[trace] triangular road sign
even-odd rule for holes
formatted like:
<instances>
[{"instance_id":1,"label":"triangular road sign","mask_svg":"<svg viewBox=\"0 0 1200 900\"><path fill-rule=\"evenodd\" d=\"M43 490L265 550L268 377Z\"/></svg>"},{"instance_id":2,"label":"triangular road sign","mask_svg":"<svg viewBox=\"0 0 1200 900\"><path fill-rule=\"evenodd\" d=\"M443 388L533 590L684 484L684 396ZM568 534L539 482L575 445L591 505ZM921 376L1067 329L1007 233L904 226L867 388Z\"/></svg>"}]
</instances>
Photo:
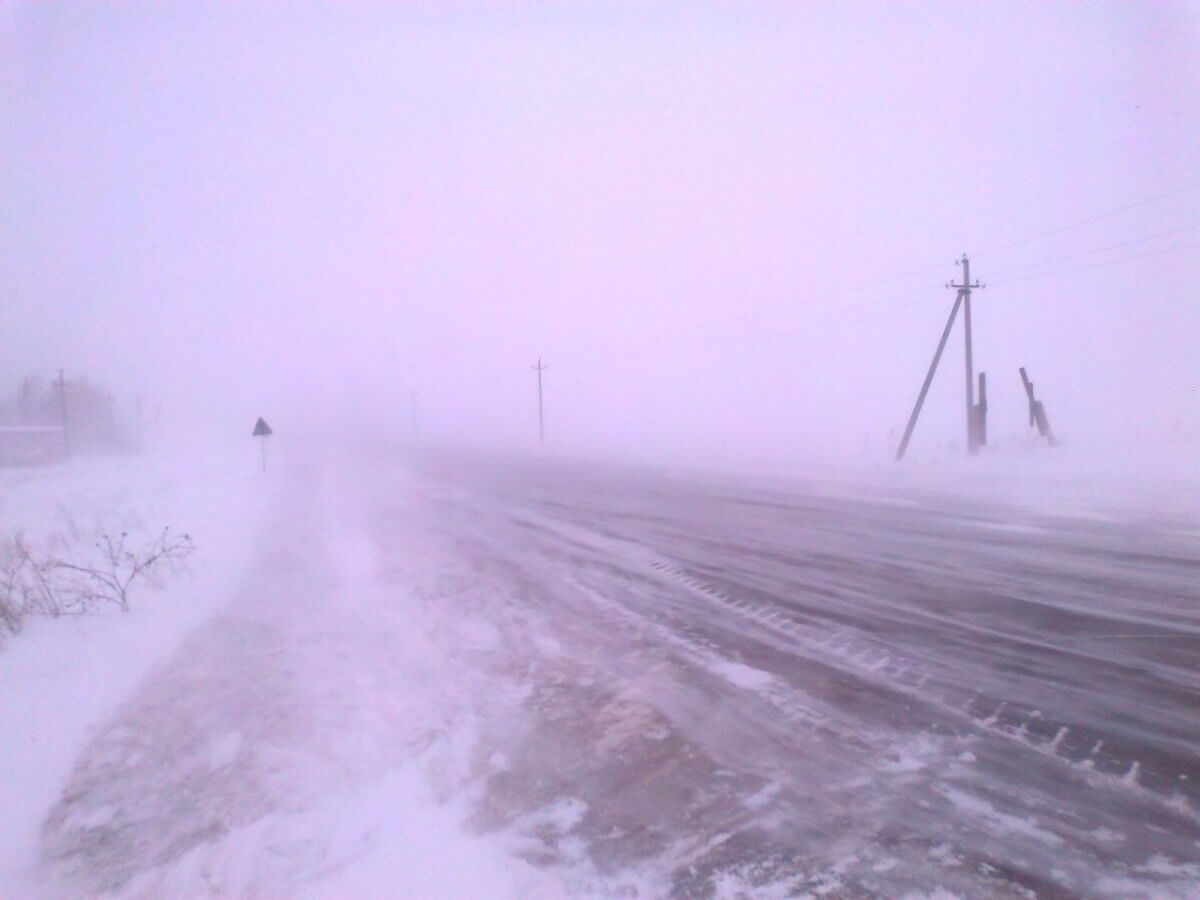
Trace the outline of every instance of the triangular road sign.
<instances>
[{"instance_id":1,"label":"triangular road sign","mask_svg":"<svg viewBox=\"0 0 1200 900\"><path fill-rule=\"evenodd\" d=\"M271 428L262 417L259 417L253 431L252 436L265 436L273 434L273 430Z\"/></svg>"}]
</instances>

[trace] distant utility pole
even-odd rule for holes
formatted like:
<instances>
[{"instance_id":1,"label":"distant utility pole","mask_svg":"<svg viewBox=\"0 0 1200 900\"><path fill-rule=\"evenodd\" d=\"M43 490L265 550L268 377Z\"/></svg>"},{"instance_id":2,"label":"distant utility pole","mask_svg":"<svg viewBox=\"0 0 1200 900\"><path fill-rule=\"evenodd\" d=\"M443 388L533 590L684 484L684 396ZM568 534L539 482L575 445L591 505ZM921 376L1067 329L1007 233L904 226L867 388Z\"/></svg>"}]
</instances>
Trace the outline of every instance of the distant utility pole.
<instances>
[{"instance_id":1,"label":"distant utility pole","mask_svg":"<svg viewBox=\"0 0 1200 900\"><path fill-rule=\"evenodd\" d=\"M71 450L68 429L68 422L67 401L65 387L65 379L64 370L60 368L57 382L59 390L60 401L61 424L63 436L63 443L65 452L69 454Z\"/></svg>"},{"instance_id":2,"label":"distant utility pole","mask_svg":"<svg viewBox=\"0 0 1200 900\"><path fill-rule=\"evenodd\" d=\"M974 383L970 310L971 289L984 287L978 282L970 282L969 261L965 254L958 262L963 267L963 280L961 284L950 282L946 286L957 290L956 298L933 357L896 454L896 461L901 460L905 453L960 306L964 308L965 338L967 439L968 453L973 455L985 441L986 391L984 377L980 376L980 405L976 407L974 396Z\"/></svg>"},{"instance_id":3,"label":"distant utility pole","mask_svg":"<svg viewBox=\"0 0 1200 900\"><path fill-rule=\"evenodd\" d=\"M538 395L539 440L539 442L544 444L544 418L543 395L543 385L542 374L548 367L543 364L541 356L539 357L536 366L533 367L537 373Z\"/></svg>"}]
</instances>

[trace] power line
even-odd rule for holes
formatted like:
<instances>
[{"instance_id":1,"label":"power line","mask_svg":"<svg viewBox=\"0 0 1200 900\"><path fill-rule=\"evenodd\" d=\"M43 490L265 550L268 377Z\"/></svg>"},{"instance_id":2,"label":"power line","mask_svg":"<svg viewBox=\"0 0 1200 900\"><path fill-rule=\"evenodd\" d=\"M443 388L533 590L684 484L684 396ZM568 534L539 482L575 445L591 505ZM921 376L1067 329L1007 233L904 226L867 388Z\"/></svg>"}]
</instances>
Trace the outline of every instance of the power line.
<instances>
[{"instance_id":1,"label":"power line","mask_svg":"<svg viewBox=\"0 0 1200 900\"><path fill-rule=\"evenodd\" d=\"M559 366L571 369L590 368L599 363L635 361L652 356L661 359L672 351L685 350L702 351L724 347L742 347L770 340L789 338L857 320L872 313L901 310L930 305L935 285L928 286L887 295L872 303L841 311L840 315L812 320L804 310L796 310L788 316L762 322L754 329L731 332L720 325L694 329L676 340L656 343L652 346L631 348L609 347L602 352L581 355ZM1200 243L1191 243L1054 270L1050 272L1021 275L988 279L992 285L1017 283L1031 279L1071 273L1200 248ZM1139 243L1171 234L1196 230L1194 226L1072 254L1074 258ZM475 366L475 371L482 377L509 368L498 364L490 366ZM1048 260L1008 272L1020 272L1034 266L1045 266L1056 260ZM469 383L465 373L452 380L460 384ZM922 298L902 303L889 302L913 297ZM816 299L825 299L845 292L826 294Z\"/></svg>"},{"instance_id":2,"label":"power line","mask_svg":"<svg viewBox=\"0 0 1200 900\"><path fill-rule=\"evenodd\" d=\"M700 351L730 346L740 347L762 341L789 338L857 320L874 313L896 311L930 305L936 285L927 285L915 289L886 295L875 302L844 310L838 315L812 320L806 310L795 310L788 316L760 322L754 329L731 332L719 325L693 329L691 333L646 347L606 347L604 351L581 355L558 367L571 369L588 368L598 363L635 361L639 358L653 356L661 358L672 350L691 350ZM1199 243L1178 246L1057 270L1053 274L1076 272L1200 247ZM1031 275L988 280L992 284L1006 284L1043 276L1036 273ZM499 370L502 366L480 367L475 370L482 374ZM1074 255L1087 255L1121 245L1113 245ZM913 297L920 299L902 303L889 302ZM1131 245L1144 240L1122 242ZM1047 265L1051 260L1036 265ZM823 295L820 300L834 295ZM455 380L465 382L465 377Z\"/></svg>"},{"instance_id":3,"label":"power line","mask_svg":"<svg viewBox=\"0 0 1200 900\"><path fill-rule=\"evenodd\" d=\"M715 322L698 322L678 328L661 329L645 336L651 338L666 333L671 340L651 347L621 348L606 344L587 345L566 365L585 367L608 361L634 360L653 354L661 358L662 350L697 350L794 336L850 321L877 311L905 309L928 304L928 300L896 304L887 301L918 296L932 296L933 285L887 295L876 302L857 306L831 318L812 320L810 307L814 303L836 298L860 289L856 287L845 288L804 299L805 308L786 308L797 298L783 298L767 307L755 307L745 313ZM1045 276L1065 274L1200 248L1200 243L1192 243L1065 268L1058 268L1048 273L1019 274L1068 260L1076 259L1195 231L1200 225L1187 226L999 270L990 283L1008 284ZM1060 233L1200 188L1200 182L1191 182L985 250L994 253L1024 244L1043 236ZM902 271L872 283L892 283L942 267L942 263ZM478 365L472 367L482 376L509 368L501 365ZM753 320L756 328L733 330L732 326ZM467 383L465 373L460 371L454 382ZM544 428L540 426L540 434L544 439Z\"/></svg>"},{"instance_id":4,"label":"power line","mask_svg":"<svg viewBox=\"0 0 1200 900\"><path fill-rule=\"evenodd\" d=\"M1199 188L1200 182L1190 182L1159 193L1132 201L1104 211L1017 239L982 252L994 253L1030 242L1044 236L1069 230ZM1200 226L1194 225L1187 227L1066 255L1053 259L1027 264L1006 270L1002 269L997 273L1002 279L1007 273L1022 271L1068 259L1086 256L1193 230ZM891 283L944 267L944 262L912 269L879 279L808 298L807 303L829 300L855 292L872 285ZM655 332L650 337L667 333L671 336L695 334L702 339L717 328L723 336L733 324L750 320L750 314L725 318L722 322L699 323ZM772 306L775 315L765 319L756 316L758 323L770 327L775 334L775 328L795 322L802 314L782 308L785 304L794 302L793 298L785 298ZM594 344L580 349L576 359L588 363L614 358L607 347ZM675 346L687 346L676 341ZM635 355L642 351L632 351ZM622 353L615 358L623 358Z\"/></svg>"},{"instance_id":5,"label":"power line","mask_svg":"<svg viewBox=\"0 0 1200 900\"><path fill-rule=\"evenodd\" d=\"M1126 211L1148 205L1173 196L1192 190L1200 189L1200 182L1189 182L1166 191L1110 209L1048 229L1037 232L1002 245L982 249L983 254L995 253L1028 243L1045 237L1087 225Z\"/></svg>"},{"instance_id":6,"label":"power line","mask_svg":"<svg viewBox=\"0 0 1200 900\"><path fill-rule=\"evenodd\" d=\"M886 295L875 302L844 310L838 315L812 320L804 310L795 310L791 316L758 324L763 327L733 332L718 327L715 331L711 328L645 347L628 348L609 348L606 352L589 354L560 365L572 369L589 368L598 363L636 361L640 358L653 356L660 359L674 351L683 350L702 351L724 347L742 347L768 340L789 338L854 321L878 312L895 311L930 305L935 285L928 286ZM1060 269L1048 274L1062 274L1086 270L1200 247L1200 242ZM1006 284L1042 277L1041 273L988 280L992 284ZM911 302L895 303L889 301L909 299L913 297L921 298ZM1103 247L1085 253L1098 252L1112 247ZM827 299L830 295L823 295L820 299ZM1122 242L1130 244L1144 241Z\"/></svg>"},{"instance_id":7,"label":"power line","mask_svg":"<svg viewBox=\"0 0 1200 900\"><path fill-rule=\"evenodd\" d=\"M1009 284L1035 278L1044 278L1071 273L1148 258L1155 257L1166 254L1196 249L1200 249L1200 242L1165 248L1138 254L1062 269L1056 269L1049 272L1037 273L991 281L993 285L998 283Z\"/></svg>"},{"instance_id":8,"label":"power line","mask_svg":"<svg viewBox=\"0 0 1200 900\"><path fill-rule=\"evenodd\" d=\"M1192 232L1200 229L1200 224L1193 224L1188 226L1116 243L1092 248L1086 250L1025 264L1008 269L1001 269L998 275L1001 277L1039 267L1053 265L1063 261L1084 257L1110 250L1146 243L1166 237Z\"/></svg>"},{"instance_id":9,"label":"power line","mask_svg":"<svg viewBox=\"0 0 1200 900\"><path fill-rule=\"evenodd\" d=\"M791 321L795 316L794 304L798 298L794 296L785 296L767 306L747 304L748 311L739 315L727 316L719 321L697 322L680 326L670 326L656 330L650 336L660 335L672 337L685 336L692 333L703 333L714 329L726 330L737 323L753 320L761 324ZM849 287L813 295L804 299L806 303L828 300L856 292L870 286L893 283L916 275L944 269L945 262L910 270ZM576 358L585 358L597 351L607 356L608 346L594 343L576 348Z\"/></svg>"},{"instance_id":10,"label":"power line","mask_svg":"<svg viewBox=\"0 0 1200 900\"><path fill-rule=\"evenodd\" d=\"M680 349L690 347L698 349L761 337L776 337L791 336L819 328L843 323L873 312L909 308L925 303L920 302L904 304L876 303L857 307L847 315L816 321L804 321L804 327L797 329L786 327L805 319L805 313L797 310L790 316L759 323L770 327L766 334L761 328L734 335L722 330L715 334L696 334L697 341L686 339L656 344L653 348L619 351L595 357L585 363L609 360L622 360L648 353L660 354L663 349ZM989 279L991 284L1010 283L1030 277L1041 277L1037 274L1015 278L1006 277L1006 273L1016 273L1053 264L1061 260L1083 257L1174 235L1195 231L1200 225L1194 225L1103 246L999 272L1000 278ZM1057 269L1052 274L1080 271L1189 249L1200 245L1189 244L1180 246L1106 260L1080 266ZM932 291L931 286L889 295L884 300L900 299ZM822 300L845 293L840 291L815 298Z\"/></svg>"},{"instance_id":11,"label":"power line","mask_svg":"<svg viewBox=\"0 0 1200 900\"><path fill-rule=\"evenodd\" d=\"M921 287L887 295L880 299L884 301L920 296L925 300L899 305L879 302L840 311L845 314L813 321L806 310L793 310L791 315L758 323L761 327L750 331L730 332L719 325L714 333L711 327L702 332L682 336L677 340L655 343L652 348L621 349L591 356L584 364L602 361L624 360L649 353L660 354L664 350L689 348L702 349L711 346L722 346L733 340L795 336L818 328L844 323L880 310L909 307L928 304L932 293L940 285L925 285ZM827 294L813 299L823 300L835 295ZM792 327L801 322L801 328Z\"/></svg>"}]
</instances>

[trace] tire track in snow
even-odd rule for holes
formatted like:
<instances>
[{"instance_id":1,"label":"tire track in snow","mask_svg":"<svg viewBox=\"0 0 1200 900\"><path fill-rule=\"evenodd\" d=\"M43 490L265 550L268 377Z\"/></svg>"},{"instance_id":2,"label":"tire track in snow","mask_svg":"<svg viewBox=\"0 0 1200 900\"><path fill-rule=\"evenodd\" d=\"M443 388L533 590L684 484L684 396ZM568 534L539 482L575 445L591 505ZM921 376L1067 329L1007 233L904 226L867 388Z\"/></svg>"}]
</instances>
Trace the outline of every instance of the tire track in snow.
<instances>
[{"instance_id":1,"label":"tire track in snow","mask_svg":"<svg viewBox=\"0 0 1200 900\"><path fill-rule=\"evenodd\" d=\"M1194 817L1199 806L1200 779L1196 770L1181 767L1178 760L1163 760L1148 778L1145 759L1119 748L1124 741L1083 725L1047 719L1039 710L977 692L961 700L961 691L949 689L948 676L876 640L863 637L850 628L832 629L816 627L773 606L741 598L666 560L648 556L644 563L672 583L686 588L767 631L793 640L804 653L855 673L875 677L884 687L938 707L943 712L1029 750L1054 758L1086 778L1091 784L1137 793L1184 817Z\"/></svg>"}]
</instances>

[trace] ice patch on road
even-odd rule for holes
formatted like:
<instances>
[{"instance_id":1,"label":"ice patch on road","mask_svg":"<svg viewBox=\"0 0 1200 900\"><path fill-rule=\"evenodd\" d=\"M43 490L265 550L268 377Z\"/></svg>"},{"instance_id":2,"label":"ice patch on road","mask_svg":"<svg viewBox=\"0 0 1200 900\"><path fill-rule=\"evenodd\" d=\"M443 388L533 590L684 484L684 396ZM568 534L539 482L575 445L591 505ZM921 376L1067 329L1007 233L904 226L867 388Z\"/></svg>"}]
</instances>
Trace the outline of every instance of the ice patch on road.
<instances>
[{"instance_id":1,"label":"ice patch on road","mask_svg":"<svg viewBox=\"0 0 1200 900\"><path fill-rule=\"evenodd\" d=\"M1165 855L1158 853L1150 857L1145 864L1138 866L1138 871L1169 877L1177 877L1184 876L1194 881L1200 895L1200 865L1189 863L1180 864L1171 862Z\"/></svg>"},{"instance_id":2,"label":"ice patch on road","mask_svg":"<svg viewBox=\"0 0 1200 900\"><path fill-rule=\"evenodd\" d=\"M879 771L890 774L902 774L920 771L928 767L933 759L939 755L939 743L932 735L921 734L892 748L887 761L879 764Z\"/></svg>"},{"instance_id":3,"label":"ice patch on road","mask_svg":"<svg viewBox=\"0 0 1200 900\"><path fill-rule=\"evenodd\" d=\"M531 815L525 822L535 822L539 830L551 830L560 834L564 834L576 828L582 820L588 809L588 804L583 800L573 797L566 797L542 808Z\"/></svg>"},{"instance_id":4,"label":"ice patch on road","mask_svg":"<svg viewBox=\"0 0 1200 900\"><path fill-rule=\"evenodd\" d=\"M759 810L768 806L780 795L784 787L782 783L776 781L768 783L762 788L742 801L743 806L751 810Z\"/></svg>"},{"instance_id":5,"label":"ice patch on road","mask_svg":"<svg viewBox=\"0 0 1200 900\"><path fill-rule=\"evenodd\" d=\"M767 672L738 662L713 658L705 662L709 670L737 686L747 690L760 691L770 687L774 680L773 676Z\"/></svg>"},{"instance_id":6,"label":"ice patch on road","mask_svg":"<svg viewBox=\"0 0 1200 900\"><path fill-rule=\"evenodd\" d=\"M595 752L599 755L607 754L627 743L640 738L655 741L664 740L669 733L660 715L652 706L632 696L618 696L603 706L596 714L596 724L601 733L594 744Z\"/></svg>"},{"instance_id":7,"label":"ice patch on road","mask_svg":"<svg viewBox=\"0 0 1200 900\"><path fill-rule=\"evenodd\" d=\"M974 814L1010 834L1021 834L1047 844L1056 846L1063 844L1063 839L1058 835L1038 827L1031 821L999 811L987 801L951 787L940 787L939 792L960 810Z\"/></svg>"},{"instance_id":8,"label":"ice patch on road","mask_svg":"<svg viewBox=\"0 0 1200 900\"><path fill-rule=\"evenodd\" d=\"M573 834L582 822L589 808L586 801L568 795L518 818L510 827L506 841L511 852L517 857L535 865L544 866L566 862L586 868L588 845L584 839Z\"/></svg>"}]
</instances>

